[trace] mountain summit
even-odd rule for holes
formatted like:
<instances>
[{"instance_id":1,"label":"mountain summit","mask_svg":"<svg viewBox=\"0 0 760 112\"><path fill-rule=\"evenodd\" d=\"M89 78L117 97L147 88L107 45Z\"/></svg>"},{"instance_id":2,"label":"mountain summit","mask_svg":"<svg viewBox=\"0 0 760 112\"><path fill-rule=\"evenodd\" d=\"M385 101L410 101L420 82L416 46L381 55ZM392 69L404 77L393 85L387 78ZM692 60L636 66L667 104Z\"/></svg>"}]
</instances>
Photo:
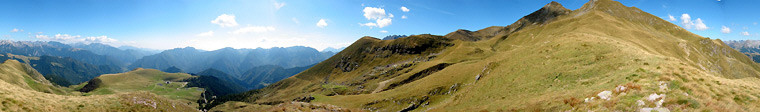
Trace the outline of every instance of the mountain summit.
<instances>
[{"instance_id":1,"label":"mountain summit","mask_svg":"<svg viewBox=\"0 0 760 112\"><path fill-rule=\"evenodd\" d=\"M458 30L444 36L428 35L417 35L391 40L381 40L370 37L363 37L336 55L298 74L261 89L226 98L232 101L240 101L248 103L230 102L218 106L211 110L234 110L241 105L272 105L268 109L299 109L291 101L308 102L312 104L328 104L337 107L375 111L593 111L697 111L702 110L725 111L759 111L756 93L760 95L760 86L757 81L760 76L760 66L744 55L726 46L723 42L699 36L667 21L633 7L627 7L618 2L607 0L591 0L579 9L571 11L556 2L551 2L532 13L507 26L493 26L476 31Z\"/></svg>"},{"instance_id":2,"label":"mountain summit","mask_svg":"<svg viewBox=\"0 0 760 112\"><path fill-rule=\"evenodd\" d=\"M449 38L462 40L469 41L476 41L489 38L498 36L505 37L512 33L522 29L529 26L540 25L544 23L552 21L555 18L562 15L565 15L571 12L571 10L567 9L557 2L553 1L540 9L528 15L523 17L517 21L510 25L505 27L499 26L494 26L479 30L474 32L467 30L461 29L450 33L444 36Z\"/></svg>"}]
</instances>

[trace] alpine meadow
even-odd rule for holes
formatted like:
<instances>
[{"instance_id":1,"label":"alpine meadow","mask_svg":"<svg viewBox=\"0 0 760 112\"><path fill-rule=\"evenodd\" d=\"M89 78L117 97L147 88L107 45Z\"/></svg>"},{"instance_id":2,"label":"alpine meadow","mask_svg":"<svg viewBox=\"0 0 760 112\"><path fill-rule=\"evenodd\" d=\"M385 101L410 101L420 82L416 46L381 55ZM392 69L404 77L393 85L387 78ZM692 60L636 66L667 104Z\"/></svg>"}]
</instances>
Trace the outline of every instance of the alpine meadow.
<instances>
[{"instance_id":1,"label":"alpine meadow","mask_svg":"<svg viewBox=\"0 0 760 112\"><path fill-rule=\"evenodd\" d=\"M304 112L470 112L535 111L668 112L673 111L736 112L760 112L760 39L759 29L760 14L745 10L760 10L758 1L707 0L701 1L590 0L472 1L468 0L310 1L271 0L267 1L90 1L67 0L63 1L2 1L0 12L7 15L0 19L0 28L13 29L8 32L1 32L0 49L0 112L98 112L102 111L131 112Z\"/></svg>"}]
</instances>

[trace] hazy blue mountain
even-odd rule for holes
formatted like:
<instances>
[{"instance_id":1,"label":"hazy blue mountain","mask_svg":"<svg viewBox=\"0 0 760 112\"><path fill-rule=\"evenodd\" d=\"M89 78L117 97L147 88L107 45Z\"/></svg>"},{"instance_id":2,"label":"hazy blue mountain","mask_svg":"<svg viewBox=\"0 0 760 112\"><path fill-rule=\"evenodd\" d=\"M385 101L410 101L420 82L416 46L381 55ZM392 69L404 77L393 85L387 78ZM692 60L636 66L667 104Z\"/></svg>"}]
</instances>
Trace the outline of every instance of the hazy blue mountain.
<instances>
[{"instance_id":1,"label":"hazy blue mountain","mask_svg":"<svg viewBox=\"0 0 760 112\"><path fill-rule=\"evenodd\" d=\"M312 65L330 57L336 53L332 52L320 52L315 49L308 47L297 46L293 47L278 47L267 49L260 48L254 49L242 49L224 48L212 51L203 51L191 47L170 49L154 55L146 56L136 61L129 66L130 69L137 68L145 68L164 69L174 66L189 73L196 73L211 68L218 70L236 77L240 77L245 72L253 67L265 65L274 65L281 66L284 68L289 68Z\"/></svg>"},{"instance_id":2,"label":"hazy blue mountain","mask_svg":"<svg viewBox=\"0 0 760 112\"><path fill-rule=\"evenodd\" d=\"M407 37L407 35L391 35L387 36L381 39L384 40L392 40L402 38Z\"/></svg>"},{"instance_id":3,"label":"hazy blue mountain","mask_svg":"<svg viewBox=\"0 0 760 112\"><path fill-rule=\"evenodd\" d=\"M103 65L95 65L82 62L69 57L62 57L48 56L47 55L36 58L23 57L28 59L8 57L10 56L4 56L0 57L0 60L15 59L29 64L40 73L48 80L58 85L65 86L75 85L89 80L103 74L116 73L121 72L121 69L113 66Z\"/></svg>"},{"instance_id":4,"label":"hazy blue mountain","mask_svg":"<svg viewBox=\"0 0 760 112\"><path fill-rule=\"evenodd\" d=\"M206 93L210 94L212 96L221 96L229 94L239 93L245 91L245 88L242 87L232 82L226 81L218 78L214 76L204 75L199 75L201 76L182 80L188 82L187 86L190 87L198 87L207 89Z\"/></svg>"},{"instance_id":5,"label":"hazy blue mountain","mask_svg":"<svg viewBox=\"0 0 760 112\"><path fill-rule=\"evenodd\" d=\"M124 49L120 49L112 46L99 43L93 43L87 44L81 43L77 43L75 44L71 44L71 46L75 48L79 48L90 51L96 54L109 56L117 59L121 61L126 64L127 64L131 63L144 56L150 55L158 53L158 52L149 51L141 50L137 48Z\"/></svg>"},{"instance_id":6,"label":"hazy blue mountain","mask_svg":"<svg viewBox=\"0 0 760 112\"><path fill-rule=\"evenodd\" d=\"M258 66L248 70L242 75L240 79L244 84L246 88L251 89L257 89L265 87L268 85L289 77L299 73L313 66L314 65L310 65L301 67L288 68L286 69L280 66L274 65L266 65L262 66Z\"/></svg>"},{"instance_id":7,"label":"hazy blue mountain","mask_svg":"<svg viewBox=\"0 0 760 112\"><path fill-rule=\"evenodd\" d=\"M245 70L252 68L256 66L267 65L277 65L286 68L305 66L311 65L322 61L330 57L336 53L332 52L320 52L313 48L300 46L295 46L293 47L276 47L269 49L263 49L259 48L255 49L249 53L245 56L246 58L240 66L241 68L245 68Z\"/></svg>"},{"instance_id":8,"label":"hazy blue mountain","mask_svg":"<svg viewBox=\"0 0 760 112\"><path fill-rule=\"evenodd\" d=\"M182 70L174 66L171 67L167 68L161 71L163 71L169 73L187 73Z\"/></svg>"},{"instance_id":9,"label":"hazy blue mountain","mask_svg":"<svg viewBox=\"0 0 760 112\"><path fill-rule=\"evenodd\" d=\"M335 48L332 47L328 47L324 49L320 52L330 52L337 53L341 51L347 47Z\"/></svg>"},{"instance_id":10,"label":"hazy blue mountain","mask_svg":"<svg viewBox=\"0 0 760 112\"><path fill-rule=\"evenodd\" d=\"M20 41L0 40L0 54L4 54L9 53L18 55L39 57L45 55L63 57L69 57L76 60L87 63L95 65L105 65L119 67L123 67L127 65L123 62L113 57L103 55L99 55L87 50L83 50L78 48L74 48L68 45L61 43L52 41L48 42L36 41Z\"/></svg>"},{"instance_id":11,"label":"hazy blue mountain","mask_svg":"<svg viewBox=\"0 0 760 112\"><path fill-rule=\"evenodd\" d=\"M148 52L152 54L154 54L162 52L162 50L153 49L145 48L140 48L132 46L124 45L122 46L117 47L118 49L125 50L133 50L144 51Z\"/></svg>"},{"instance_id":12,"label":"hazy blue mountain","mask_svg":"<svg viewBox=\"0 0 760 112\"><path fill-rule=\"evenodd\" d=\"M203 71L194 74L192 75L203 76L212 76L218 78L219 80L235 84L240 87L243 83L235 77L218 70L211 68L210 68ZM245 88L242 88L242 87L238 90L245 91Z\"/></svg>"}]
</instances>

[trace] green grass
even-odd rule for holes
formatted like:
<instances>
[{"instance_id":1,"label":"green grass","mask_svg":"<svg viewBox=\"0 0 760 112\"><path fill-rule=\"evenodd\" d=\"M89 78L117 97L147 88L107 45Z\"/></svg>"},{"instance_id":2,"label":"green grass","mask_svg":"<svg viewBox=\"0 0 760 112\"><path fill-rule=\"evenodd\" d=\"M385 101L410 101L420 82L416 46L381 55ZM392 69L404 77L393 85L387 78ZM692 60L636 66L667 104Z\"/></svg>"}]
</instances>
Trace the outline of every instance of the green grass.
<instances>
[{"instance_id":1,"label":"green grass","mask_svg":"<svg viewBox=\"0 0 760 112\"><path fill-rule=\"evenodd\" d=\"M188 74L180 73L167 73L152 69L142 69L140 70L132 71L125 73L104 75L97 77L102 80L103 84L98 88L87 94L90 95L100 95L120 93L138 92L143 91L153 93L170 99L181 100L187 102L194 102L200 98L200 95L203 91L196 87L185 87L185 82L177 82L183 79L193 77ZM168 84L164 83L167 81L171 83Z\"/></svg>"},{"instance_id":2,"label":"green grass","mask_svg":"<svg viewBox=\"0 0 760 112\"><path fill-rule=\"evenodd\" d=\"M716 111L758 111L760 103L751 101L754 97L735 96L726 91L747 90L747 94L760 94L759 66L744 55L715 40L693 34L676 25L633 7L626 7L619 3L607 0L598 0L545 24L525 25L517 23L521 30L478 41L466 41L445 39L432 35L420 35L394 40L382 40L366 37L360 39L340 53L299 74L247 95L246 102L263 104L280 101L286 102L298 97L312 95L316 98L312 103L331 104L343 107L369 109L373 111L398 111L416 104L424 103L429 105L419 105L414 111L577 111L634 111L644 107L654 107L654 103L649 101L643 106L637 106L636 102L652 94L666 94L663 106L673 111L707 110ZM452 63L447 68L391 89L377 92L372 91L400 81L439 63ZM586 98L596 97L601 91L612 91L620 85L632 86L638 89L614 93L610 100L598 100L586 104L581 101ZM391 52L428 43L435 43L444 45L425 49L420 53L408 54ZM430 95L431 91L448 88L456 84L461 84L455 92L443 95ZM348 94L327 95L323 93L342 89L344 85ZM392 68L387 65L396 65L412 63L402 68ZM514 27L488 27L488 31ZM350 66L350 70L343 69L342 63ZM668 85L661 89L660 81ZM426 61L407 61L424 58ZM391 74L381 76L381 72ZM391 47L398 49L381 49Z\"/></svg>"},{"instance_id":3,"label":"green grass","mask_svg":"<svg viewBox=\"0 0 760 112\"><path fill-rule=\"evenodd\" d=\"M0 64L0 87L0 107L1 111L155 111L159 110L166 111L197 111L192 103L186 101L164 98L167 96L161 96L154 93L146 92L126 92L116 93L109 89L105 89L98 92L99 95L91 95L94 93L88 93L82 94L74 91L76 86L69 87L69 88L54 86L48 81L41 77L34 69L19 62L14 60L10 60ZM175 92L175 94L167 94L171 96L190 96L186 94L194 92ZM151 106L135 101L137 100L151 102ZM152 103L156 103L156 107L152 107Z\"/></svg>"}]
</instances>

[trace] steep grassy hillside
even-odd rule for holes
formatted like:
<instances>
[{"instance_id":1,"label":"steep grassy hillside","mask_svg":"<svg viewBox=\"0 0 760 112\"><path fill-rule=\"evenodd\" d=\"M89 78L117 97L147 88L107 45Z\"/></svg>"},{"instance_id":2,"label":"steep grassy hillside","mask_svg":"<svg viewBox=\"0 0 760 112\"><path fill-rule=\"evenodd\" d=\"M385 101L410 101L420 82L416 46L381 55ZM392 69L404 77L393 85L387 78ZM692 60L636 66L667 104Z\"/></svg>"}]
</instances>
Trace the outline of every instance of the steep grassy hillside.
<instances>
[{"instance_id":1,"label":"steep grassy hillside","mask_svg":"<svg viewBox=\"0 0 760 112\"><path fill-rule=\"evenodd\" d=\"M14 86L30 90L47 93L58 94L69 94L65 90L55 86L39 73L28 65L27 65L15 60L7 60L0 65L0 75L1 73L0 79L5 82Z\"/></svg>"},{"instance_id":2,"label":"steep grassy hillside","mask_svg":"<svg viewBox=\"0 0 760 112\"><path fill-rule=\"evenodd\" d=\"M305 71L261 89L229 97L230 100L247 102L248 103L231 102L213 109L220 110L236 110L229 105L272 106L261 110L277 108L275 104L297 101L376 111L588 111L636 111L658 110L681 111L758 111L760 94L760 66L741 53L734 50L719 40L714 40L696 35L669 22L633 7L627 7L612 0L592 0L579 9L569 11L554 1L535 12L506 27L495 26L474 32L460 31L453 33L466 35L454 36L416 35L393 40L381 40L369 37L363 37L341 52Z\"/></svg>"},{"instance_id":3,"label":"steep grassy hillside","mask_svg":"<svg viewBox=\"0 0 760 112\"><path fill-rule=\"evenodd\" d=\"M0 65L0 101L0 111L9 111L13 112L18 111L199 111L192 106L186 103L168 99L152 93L144 92L137 92L121 93L105 95L100 95L80 96L81 93L75 92L68 88L63 88L52 85L49 81L45 80L42 76L29 66L14 60L8 60Z\"/></svg>"}]
</instances>

